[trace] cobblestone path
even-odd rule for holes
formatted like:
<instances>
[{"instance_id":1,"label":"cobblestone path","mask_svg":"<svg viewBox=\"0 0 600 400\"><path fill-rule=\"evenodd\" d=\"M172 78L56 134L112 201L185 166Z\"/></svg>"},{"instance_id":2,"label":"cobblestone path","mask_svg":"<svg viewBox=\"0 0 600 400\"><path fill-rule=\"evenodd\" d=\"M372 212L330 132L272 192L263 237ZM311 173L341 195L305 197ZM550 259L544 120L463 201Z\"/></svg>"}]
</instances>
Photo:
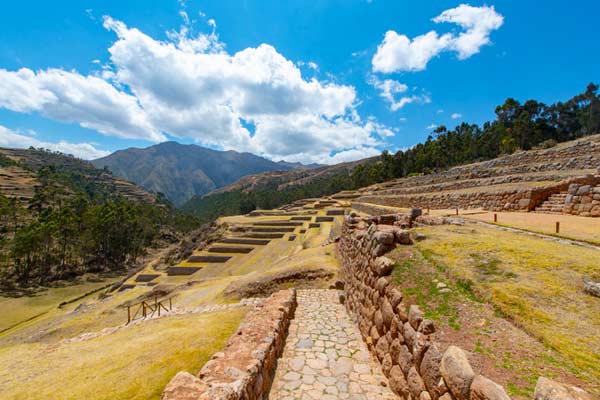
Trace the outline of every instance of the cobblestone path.
<instances>
[{"instance_id":1,"label":"cobblestone path","mask_svg":"<svg viewBox=\"0 0 600 400\"><path fill-rule=\"evenodd\" d=\"M298 290L297 295L298 304L294 320L292 320L283 356L279 359L269 399L273 400L310 399L318 399L387 400L396 398L387 386L387 381L378 365L372 360L367 348L361 338L357 327L351 320L344 306L339 303L337 290Z\"/></svg>"}]
</instances>

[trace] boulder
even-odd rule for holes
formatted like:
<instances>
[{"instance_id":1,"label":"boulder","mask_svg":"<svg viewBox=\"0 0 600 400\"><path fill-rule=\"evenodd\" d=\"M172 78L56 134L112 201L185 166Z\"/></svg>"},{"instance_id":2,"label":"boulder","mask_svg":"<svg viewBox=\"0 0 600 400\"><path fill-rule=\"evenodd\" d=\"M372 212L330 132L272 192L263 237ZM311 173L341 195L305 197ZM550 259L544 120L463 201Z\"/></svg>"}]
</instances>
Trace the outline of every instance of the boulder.
<instances>
[{"instance_id":1,"label":"boulder","mask_svg":"<svg viewBox=\"0 0 600 400\"><path fill-rule=\"evenodd\" d=\"M408 320L413 329L418 330L420 324L423 320L423 312L421 311L417 305L411 305L409 308Z\"/></svg>"},{"instance_id":2,"label":"boulder","mask_svg":"<svg viewBox=\"0 0 600 400\"><path fill-rule=\"evenodd\" d=\"M470 400L510 400L510 398L501 386L487 378L480 375L477 375L473 380L470 390Z\"/></svg>"},{"instance_id":3,"label":"boulder","mask_svg":"<svg viewBox=\"0 0 600 400\"><path fill-rule=\"evenodd\" d=\"M378 279L375 284L375 289L380 293L378 294L383 295L388 284L388 280L382 277Z\"/></svg>"},{"instance_id":4,"label":"boulder","mask_svg":"<svg viewBox=\"0 0 600 400\"><path fill-rule=\"evenodd\" d=\"M389 344L385 336L381 336L377 342L375 349L377 356L380 362L382 361L387 353L389 353Z\"/></svg>"},{"instance_id":5,"label":"boulder","mask_svg":"<svg viewBox=\"0 0 600 400\"><path fill-rule=\"evenodd\" d=\"M465 354L460 348L452 345L444 352L440 365L440 371L449 389L458 400L469 400L470 387L475 375Z\"/></svg>"},{"instance_id":6,"label":"boulder","mask_svg":"<svg viewBox=\"0 0 600 400\"><path fill-rule=\"evenodd\" d=\"M435 325L433 321L428 319L424 319L421 323L418 331L426 335L429 335L435 332Z\"/></svg>"},{"instance_id":7,"label":"boulder","mask_svg":"<svg viewBox=\"0 0 600 400\"><path fill-rule=\"evenodd\" d=\"M409 390L413 398L419 398L420 393L426 390L423 381L421 377L414 366L409 369L407 377L407 382Z\"/></svg>"},{"instance_id":8,"label":"boulder","mask_svg":"<svg viewBox=\"0 0 600 400\"><path fill-rule=\"evenodd\" d=\"M408 230L398 229L400 230L396 230L395 234L396 240L399 244L404 245L408 245L412 244L412 241L410 236L410 232Z\"/></svg>"},{"instance_id":9,"label":"boulder","mask_svg":"<svg viewBox=\"0 0 600 400\"><path fill-rule=\"evenodd\" d=\"M403 334L405 342L409 347L411 349L413 348L415 340L416 334L416 332L409 323L410 322L406 322L403 326Z\"/></svg>"},{"instance_id":10,"label":"boulder","mask_svg":"<svg viewBox=\"0 0 600 400\"><path fill-rule=\"evenodd\" d=\"M165 388L161 398L163 400L194 400L203 399L202 394L206 392L208 388L208 386L195 376L187 372L181 371L174 376Z\"/></svg>"},{"instance_id":11,"label":"boulder","mask_svg":"<svg viewBox=\"0 0 600 400\"><path fill-rule=\"evenodd\" d=\"M573 386L562 384L553 380L544 377L540 377L536 385L534 393L534 400L593 400L593 398L590 394L579 388Z\"/></svg>"},{"instance_id":12,"label":"boulder","mask_svg":"<svg viewBox=\"0 0 600 400\"><path fill-rule=\"evenodd\" d=\"M403 298L402 294L398 289L394 288L388 292L387 296L393 309L396 309L397 307L401 302Z\"/></svg>"},{"instance_id":13,"label":"boulder","mask_svg":"<svg viewBox=\"0 0 600 400\"><path fill-rule=\"evenodd\" d=\"M411 353L406 345L401 345L399 348L397 362L404 374L408 374L409 371L413 364L413 358Z\"/></svg>"},{"instance_id":14,"label":"boulder","mask_svg":"<svg viewBox=\"0 0 600 400\"><path fill-rule=\"evenodd\" d=\"M398 365L394 365L390 370L389 379L390 388L396 393L402 397L406 399L409 395L408 385L406 381L405 377L402 371Z\"/></svg>"},{"instance_id":15,"label":"boulder","mask_svg":"<svg viewBox=\"0 0 600 400\"><path fill-rule=\"evenodd\" d=\"M439 389L439 382L441 378L440 368L440 364L442 357L442 355L438 348L435 344L430 346L424 355L420 367L421 375L426 387L432 396L433 400L437 400L443 393Z\"/></svg>"},{"instance_id":16,"label":"boulder","mask_svg":"<svg viewBox=\"0 0 600 400\"><path fill-rule=\"evenodd\" d=\"M418 242L425 240L427 237L427 236L421 233L414 233L412 236L413 240L414 240Z\"/></svg>"},{"instance_id":17,"label":"boulder","mask_svg":"<svg viewBox=\"0 0 600 400\"><path fill-rule=\"evenodd\" d=\"M589 294L593 296L600 297L600 282L586 281L584 283L584 291Z\"/></svg>"},{"instance_id":18,"label":"boulder","mask_svg":"<svg viewBox=\"0 0 600 400\"><path fill-rule=\"evenodd\" d=\"M393 232L385 231L379 231L375 233L374 237L377 242L384 245L390 245L394 244L395 236Z\"/></svg>"},{"instance_id":19,"label":"boulder","mask_svg":"<svg viewBox=\"0 0 600 400\"><path fill-rule=\"evenodd\" d=\"M375 259L372 265L373 267L373 271L379 276L387 276L392 272L395 262L387 257L382 256Z\"/></svg>"},{"instance_id":20,"label":"boulder","mask_svg":"<svg viewBox=\"0 0 600 400\"><path fill-rule=\"evenodd\" d=\"M384 322L382 313L380 310L376 310L374 314L374 316L373 321L376 327L379 334L380 335L384 334Z\"/></svg>"},{"instance_id":21,"label":"boulder","mask_svg":"<svg viewBox=\"0 0 600 400\"><path fill-rule=\"evenodd\" d=\"M381 310L384 324L389 331L389 327L390 328L394 315L393 309L390 303L387 298L388 297L384 297L382 303Z\"/></svg>"}]
</instances>

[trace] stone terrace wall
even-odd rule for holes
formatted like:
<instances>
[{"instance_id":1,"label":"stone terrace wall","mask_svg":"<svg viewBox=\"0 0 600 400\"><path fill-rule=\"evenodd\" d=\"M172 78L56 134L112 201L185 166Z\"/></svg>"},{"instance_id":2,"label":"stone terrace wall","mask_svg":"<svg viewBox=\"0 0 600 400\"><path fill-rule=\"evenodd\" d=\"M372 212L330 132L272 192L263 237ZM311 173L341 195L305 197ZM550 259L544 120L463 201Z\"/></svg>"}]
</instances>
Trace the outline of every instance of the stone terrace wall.
<instances>
[{"instance_id":1,"label":"stone terrace wall","mask_svg":"<svg viewBox=\"0 0 600 400\"><path fill-rule=\"evenodd\" d=\"M407 223L407 217L394 215L360 218L354 214L346 218L343 228L339 247L342 264L342 277L345 283L345 305L358 324L361 333L370 350L381 363L383 372L389 379L390 386L394 392L405 399L434 400L505 400L510 399L501 386L483 376L474 373L464 352L456 346L451 346L442 354L439 345L432 340L431 334L435 332L434 322L425 318L418 306L405 304L401 293L390 281L389 275L393 268L393 261L383 255L398 244L409 244L411 240L410 233L398 227ZM567 387L552 381L539 379L537 391L544 394L535 398L541 400L559 399L548 387L547 381L558 387Z\"/></svg>"},{"instance_id":2,"label":"stone terrace wall","mask_svg":"<svg viewBox=\"0 0 600 400\"><path fill-rule=\"evenodd\" d=\"M277 292L248 314L237 331L230 338L223 352L216 353L204 366L197 377L187 372L180 372L169 382L162 395L161 400L260 400L270 387L272 373L276 360L282 354L290 322L293 318L297 303L295 288Z\"/></svg>"},{"instance_id":3,"label":"stone terrace wall","mask_svg":"<svg viewBox=\"0 0 600 400\"><path fill-rule=\"evenodd\" d=\"M587 176L569 178L554 185L530 189L496 190L491 187L489 191L461 193L446 192L429 194L386 196L375 195L359 197L354 203L369 203L387 206L406 208L415 207L437 209L446 209L459 208L463 209L476 208L481 208L492 211L532 211L552 194L568 190L573 195L569 198L564 212L576 215L589 216L600 216L600 191L597 186L600 182L600 175L589 175Z\"/></svg>"},{"instance_id":4,"label":"stone terrace wall","mask_svg":"<svg viewBox=\"0 0 600 400\"><path fill-rule=\"evenodd\" d=\"M600 217L600 175L597 179L587 182L573 183L568 186L568 193L565 203L565 207L563 211L565 213L589 217Z\"/></svg>"},{"instance_id":5,"label":"stone terrace wall","mask_svg":"<svg viewBox=\"0 0 600 400\"><path fill-rule=\"evenodd\" d=\"M568 143L563 143L553 148L542 150L521 151L513 154L499 157L491 160L454 167L436 174L407 177L361 189L359 191L369 191L376 187L387 187L391 188L414 187L454 181L458 179L474 179L500 177L511 175L544 172L595 169L600 166L600 134Z\"/></svg>"}]
</instances>

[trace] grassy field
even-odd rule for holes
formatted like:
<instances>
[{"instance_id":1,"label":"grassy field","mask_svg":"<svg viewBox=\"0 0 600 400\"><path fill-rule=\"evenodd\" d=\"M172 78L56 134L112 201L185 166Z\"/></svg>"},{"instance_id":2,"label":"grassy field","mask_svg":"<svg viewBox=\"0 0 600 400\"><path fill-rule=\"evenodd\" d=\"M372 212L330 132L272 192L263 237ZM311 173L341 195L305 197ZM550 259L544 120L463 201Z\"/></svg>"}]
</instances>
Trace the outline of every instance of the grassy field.
<instances>
[{"instance_id":1,"label":"grassy field","mask_svg":"<svg viewBox=\"0 0 600 400\"><path fill-rule=\"evenodd\" d=\"M1 332L17 324L25 322L33 318L56 310L60 303L73 299L83 294L93 291L109 284L118 279L114 278L95 279L91 281L84 280L78 284L61 287L43 289L31 296L13 297L6 297L0 296L0 307L3 311L0 320L0 332Z\"/></svg>"},{"instance_id":2,"label":"grassy field","mask_svg":"<svg viewBox=\"0 0 600 400\"><path fill-rule=\"evenodd\" d=\"M237 328L248 309L241 308L208 314L175 316L151 321L124 329L112 334L86 341L64 344L55 343L51 344L31 343L0 347L0 390L3 398L31 400L38 399L85 399L89 400L112 399L159 399L165 385L176 372L185 370L196 373L209 358L223 347L227 339Z\"/></svg>"},{"instance_id":3,"label":"grassy field","mask_svg":"<svg viewBox=\"0 0 600 400\"><path fill-rule=\"evenodd\" d=\"M498 212L498 225L528 230L534 232L542 233L600 245L600 218L592 218L568 215L528 213L506 212ZM466 217L486 222L493 223L494 212L483 212L465 216ZM560 229L559 234L555 234L555 226L556 222L560 222Z\"/></svg>"},{"instance_id":4,"label":"grassy field","mask_svg":"<svg viewBox=\"0 0 600 400\"><path fill-rule=\"evenodd\" d=\"M577 375L590 382L600 382L600 304L597 298L584 294L582 276L599 276L600 251L545 240L516 233L506 232L482 226L440 226L420 228L429 238L418 245L424 256L448 272L451 277L473 287L477 293L488 300L503 314L567 358L578 368Z\"/></svg>"}]
</instances>

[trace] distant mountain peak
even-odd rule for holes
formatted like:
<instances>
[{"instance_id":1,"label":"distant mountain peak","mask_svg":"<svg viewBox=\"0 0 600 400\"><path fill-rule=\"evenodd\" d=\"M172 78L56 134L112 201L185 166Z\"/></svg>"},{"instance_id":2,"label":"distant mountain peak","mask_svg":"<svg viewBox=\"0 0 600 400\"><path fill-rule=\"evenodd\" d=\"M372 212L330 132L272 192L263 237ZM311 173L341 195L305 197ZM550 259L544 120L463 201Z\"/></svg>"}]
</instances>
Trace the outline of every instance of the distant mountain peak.
<instances>
[{"instance_id":1,"label":"distant mountain peak","mask_svg":"<svg viewBox=\"0 0 600 400\"><path fill-rule=\"evenodd\" d=\"M109 156L91 161L97 167L102 168L106 166L113 174L133 182L145 189L154 192L161 192L176 205L180 205L194 196L206 194L211 191L228 185L247 175L270 171L284 171L302 168L312 168L298 163L276 162L267 159L247 152L241 153L233 150L223 151L210 149L194 144L183 144L173 141L167 141L145 148L130 148L117 151Z\"/></svg>"}]
</instances>

